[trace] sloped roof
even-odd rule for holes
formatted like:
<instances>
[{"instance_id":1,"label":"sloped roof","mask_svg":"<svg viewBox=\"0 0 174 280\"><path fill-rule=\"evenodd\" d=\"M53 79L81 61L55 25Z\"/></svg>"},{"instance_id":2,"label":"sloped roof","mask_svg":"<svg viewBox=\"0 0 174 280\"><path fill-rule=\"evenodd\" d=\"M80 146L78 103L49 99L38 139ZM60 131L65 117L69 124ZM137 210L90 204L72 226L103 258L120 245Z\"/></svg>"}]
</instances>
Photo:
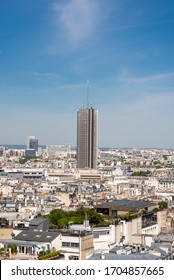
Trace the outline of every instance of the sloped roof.
<instances>
[{"instance_id":1,"label":"sloped roof","mask_svg":"<svg viewBox=\"0 0 174 280\"><path fill-rule=\"evenodd\" d=\"M38 226L39 225L48 219L36 218L34 218L34 219L30 221L30 225L34 226Z\"/></svg>"},{"instance_id":2,"label":"sloped roof","mask_svg":"<svg viewBox=\"0 0 174 280\"><path fill-rule=\"evenodd\" d=\"M58 232L50 232L42 231L24 230L16 236L15 235L14 240L29 241L47 242L51 242L59 236L61 234Z\"/></svg>"}]
</instances>

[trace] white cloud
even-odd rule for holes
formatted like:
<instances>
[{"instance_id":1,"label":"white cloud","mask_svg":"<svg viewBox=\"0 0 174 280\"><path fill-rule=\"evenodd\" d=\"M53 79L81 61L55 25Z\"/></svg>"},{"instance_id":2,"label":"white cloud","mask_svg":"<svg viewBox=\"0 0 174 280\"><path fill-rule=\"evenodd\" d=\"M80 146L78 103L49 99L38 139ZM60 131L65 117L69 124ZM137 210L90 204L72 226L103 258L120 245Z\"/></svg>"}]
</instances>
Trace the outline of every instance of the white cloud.
<instances>
[{"instance_id":1,"label":"white cloud","mask_svg":"<svg viewBox=\"0 0 174 280\"><path fill-rule=\"evenodd\" d=\"M42 79L46 80L44 79L53 80L58 80L58 81L62 79L61 75L49 72L32 72L32 75L38 78L38 79Z\"/></svg>"},{"instance_id":2,"label":"white cloud","mask_svg":"<svg viewBox=\"0 0 174 280\"><path fill-rule=\"evenodd\" d=\"M132 77L128 75L128 71L124 70L123 70L121 74L117 76L117 80L118 79L123 82L131 82L136 84L145 83L149 83L153 82L162 81L173 78L174 76L174 72L163 73L155 74L150 76L138 77Z\"/></svg>"},{"instance_id":3,"label":"white cloud","mask_svg":"<svg viewBox=\"0 0 174 280\"><path fill-rule=\"evenodd\" d=\"M117 25L116 26L112 26L105 28L102 29L102 31L107 31L105 32L112 31L129 30L129 29L142 28L151 26L161 24L169 23L173 21L169 20L158 20L154 21L146 21L134 23L126 24L122 24L122 22L118 21ZM135 17L134 21L136 19Z\"/></svg>"},{"instance_id":4,"label":"white cloud","mask_svg":"<svg viewBox=\"0 0 174 280\"><path fill-rule=\"evenodd\" d=\"M66 40L70 43L75 45L88 38L94 33L98 23L100 20L100 12L98 4L96 0L71 0L63 4L59 4L55 3L52 7L55 13L56 17L55 16L55 21L57 28L61 27L61 31L63 31Z\"/></svg>"}]
</instances>

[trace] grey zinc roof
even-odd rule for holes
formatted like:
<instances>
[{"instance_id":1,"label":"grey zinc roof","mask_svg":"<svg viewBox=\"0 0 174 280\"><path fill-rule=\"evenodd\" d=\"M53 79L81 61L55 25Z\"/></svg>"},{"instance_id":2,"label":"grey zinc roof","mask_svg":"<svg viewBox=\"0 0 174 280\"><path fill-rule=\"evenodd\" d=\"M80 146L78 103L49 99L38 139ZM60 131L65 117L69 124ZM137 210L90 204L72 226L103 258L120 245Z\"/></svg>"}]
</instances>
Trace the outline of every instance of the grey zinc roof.
<instances>
[{"instance_id":1,"label":"grey zinc roof","mask_svg":"<svg viewBox=\"0 0 174 280\"><path fill-rule=\"evenodd\" d=\"M173 242L174 240L174 234L167 234L161 235L163 234L159 235L158 234L158 238L160 242Z\"/></svg>"},{"instance_id":2,"label":"grey zinc roof","mask_svg":"<svg viewBox=\"0 0 174 280\"><path fill-rule=\"evenodd\" d=\"M140 200L133 200L123 199L121 200L116 200L109 202L108 202L101 204L97 204L96 207L118 207L116 208L122 209L126 207L129 208L133 208L137 209L155 205L153 202L146 201Z\"/></svg>"},{"instance_id":3,"label":"grey zinc roof","mask_svg":"<svg viewBox=\"0 0 174 280\"><path fill-rule=\"evenodd\" d=\"M111 253L105 253L104 256L104 260L157 260L161 259L160 257L152 254L147 253L139 254L120 255ZM103 259L101 257L101 253L95 253L88 259L91 260L99 260Z\"/></svg>"},{"instance_id":4,"label":"grey zinc roof","mask_svg":"<svg viewBox=\"0 0 174 280\"><path fill-rule=\"evenodd\" d=\"M3 240L2 242L4 245L7 244L16 244L18 246L32 246L39 245L43 245L44 241L43 242L33 241L27 241L19 240L9 239L5 239L7 240Z\"/></svg>"},{"instance_id":5,"label":"grey zinc roof","mask_svg":"<svg viewBox=\"0 0 174 280\"><path fill-rule=\"evenodd\" d=\"M29 241L47 242L51 242L56 238L58 237L60 233L58 232L52 232L40 231L24 230L16 236L15 235L14 240Z\"/></svg>"},{"instance_id":6,"label":"grey zinc roof","mask_svg":"<svg viewBox=\"0 0 174 280\"><path fill-rule=\"evenodd\" d=\"M38 226L39 225L45 221L47 219L38 218L36 218L30 221L30 225Z\"/></svg>"}]
</instances>

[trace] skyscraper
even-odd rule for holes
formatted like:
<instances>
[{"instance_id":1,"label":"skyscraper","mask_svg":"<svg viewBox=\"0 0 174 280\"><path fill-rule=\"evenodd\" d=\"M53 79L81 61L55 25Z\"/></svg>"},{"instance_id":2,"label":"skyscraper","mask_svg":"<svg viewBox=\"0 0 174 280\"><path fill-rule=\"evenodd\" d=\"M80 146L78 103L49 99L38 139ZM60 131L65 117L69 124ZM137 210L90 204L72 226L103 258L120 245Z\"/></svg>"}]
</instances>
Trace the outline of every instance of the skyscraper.
<instances>
[{"instance_id":1,"label":"skyscraper","mask_svg":"<svg viewBox=\"0 0 174 280\"><path fill-rule=\"evenodd\" d=\"M87 108L79 109L77 113L77 167L80 168L87 168L96 169L97 167L97 157L98 135L98 111L95 109L91 108Z\"/></svg>"},{"instance_id":2,"label":"skyscraper","mask_svg":"<svg viewBox=\"0 0 174 280\"><path fill-rule=\"evenodd\" d=\"M28 136L27 139L27 149L35 149L33 150L38 151L38 139L35 138L35 136Z\"/></svg>"}]
</instances>

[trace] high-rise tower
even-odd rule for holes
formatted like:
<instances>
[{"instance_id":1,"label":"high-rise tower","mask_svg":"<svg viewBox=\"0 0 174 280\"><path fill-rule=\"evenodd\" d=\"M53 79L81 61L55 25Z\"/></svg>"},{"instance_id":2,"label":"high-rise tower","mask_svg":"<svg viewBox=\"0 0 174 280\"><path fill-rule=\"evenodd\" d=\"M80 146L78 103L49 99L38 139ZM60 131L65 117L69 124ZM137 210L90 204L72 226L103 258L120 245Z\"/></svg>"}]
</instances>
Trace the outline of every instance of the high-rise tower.
<instances>
[{"instance_id":1,"label":"high-rise tower","mask_svg":"<svg viewBox=\"0 0 174 280\"><path fill-rule=\"evenodd\" d=\"M80 168L86 168L97 169L97 162L98 130L98 111L95 109L91 108L87 108L79 109L77 113L77 167Z\"/></svg>"},{"instance_id":2,"label":"high-rise tower","mask_svg":"<svg viewBox=\"0 0 174 280\"><path fill-rule=\"evenodd\" d=\"M35 149L33 150L38 151L38 139L35 138L35 136L28 136L27 139L27 149Z\"/></svg>"}]
</instances>

